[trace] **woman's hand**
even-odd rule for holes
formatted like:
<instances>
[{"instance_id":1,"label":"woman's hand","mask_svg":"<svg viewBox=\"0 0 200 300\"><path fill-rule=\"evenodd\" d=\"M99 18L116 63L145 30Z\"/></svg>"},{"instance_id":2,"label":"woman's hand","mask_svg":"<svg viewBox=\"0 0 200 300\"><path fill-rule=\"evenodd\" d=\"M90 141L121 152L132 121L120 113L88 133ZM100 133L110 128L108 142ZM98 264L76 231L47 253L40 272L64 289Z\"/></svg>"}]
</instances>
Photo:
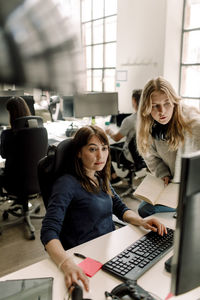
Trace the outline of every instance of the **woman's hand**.
<instances>
[{"instance_id":1,"label":"woman's hand","mask_svg":"<svg viewBox=\"0 0 200 300\"><path fill-rule=\"evenodd\" d=\"M141 222L141 226L142 226L146 229L148 229L158 233L159 235L164 236L162 235L167 234L167 230L166 227L155 218L153 218L146 220L142 220Z\"/></svg>"},{"instance_id":2,"label":"woman's hand","mask_svg":"<svg viewBox=\"0 0 200 300\"><path fill-rule=\"evenodd\" d=\"M166 176L161 179L164 181L164 185L168 185L170 181L170 177L168 176Z\"/></svg>"},{"instance_id":3,"label":"woman's hand","mask_svg":"<svg viewBox=\"0 0 200 300\"><path fill-rule=\"evenodd\" d=\"M134 212L131 210L126 210L123 216L123 221L124 221L133 225L139 226L143 226L146 229L151 230L158 233L160 235L167 234L167 230L166 227L155 218L148 219L144 219L140 217Z\"/></svg>"},{"instance_id":4,"label":"woman's hand","mask_svg":"<svg viewBox=\"0 0 200 300\"><path fill-rule=\"evenodd\" d=\"M109 128L108 127L105 131L110 137L113 133L113 131Z\"/></svg>"},{"instance_id":5,"label":"woman's hand","mask_svg":"<svg viewBox=\"0 0 200 300\"><path fill-rule=\"evenodd\" d=\"M75 264L72 258L69 258L62 264L61 269L63 271L65 279L65 283L68 289L70 289L73 283L79 284L79 280L81 280L86 291L89 291L89 280L88 278L79 266Z\"/></svg>"}]
</instances>

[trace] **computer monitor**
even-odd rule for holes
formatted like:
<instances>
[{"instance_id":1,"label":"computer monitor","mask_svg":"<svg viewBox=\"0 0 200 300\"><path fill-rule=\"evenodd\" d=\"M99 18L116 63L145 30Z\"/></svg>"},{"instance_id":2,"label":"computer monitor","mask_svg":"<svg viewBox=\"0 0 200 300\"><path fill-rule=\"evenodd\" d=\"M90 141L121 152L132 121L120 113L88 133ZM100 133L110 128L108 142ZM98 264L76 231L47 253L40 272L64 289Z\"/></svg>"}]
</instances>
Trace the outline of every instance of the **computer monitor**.
<instances>
[{"instance_id":1,"label":"computer monitor","mask_svg":"<svg viewBox=\"0 0 200 300\"><path fill-rule=\"evenodd\" d=\"M63 118L75 117L74 116L74 97L72 96L64 96L60 97L62 98L62 114Z\"/></svg>"},{"instance_id":2,"label":"computer monitor","mask_svg":"<svg viewBox=\"0 0 200 300\"><path fill-rule=\"evenodd\" d=\"M7 101L13 96L0 96L0 126L8 126L10 124L9 119L9 114L7 108L6 110ZM30 111L32 115L35 115L34 103L34 99L33 96L26 96L22 95L24 96L19 96L22 97L24 99L29 107Z\"/></svg>"},{"instance_id":3,"label":"computer monitor","mask_svg":"<svg viewBox=\"0 0 200 300\"><path fill-rule=\"evenodd\" d=\"M90 93L86 93L74 95L74 113L76 118L88 117L103 116L115 115L118 114L118 93L116 92L92 92Z\"/></svg>"},{"instance_id":4,"label":"computer monitor","mask_svg":"<svg viewBox=\"0 0 200 300\"><path fill-rule=\"evenodd\" d=\"M179 198L177 216L177 220L174 243L174 254L172 260L172 268L171 291L174 295L179 295L187 292L199 286L200 284L200 263L199 265L200 257L200 214L200 151L182 156L181 171L181 180L179 194Z\"/></svg>"},{"instance_id":5,"label":"computer monitor","mask_svg":"<svg viewBox=\"0 0 200 300\"><path fill-rule=\"evenodd\" d=\"M9 114L7 108L6 110L6 106L8 99L11 97L1 96L0 97L0 126L8 126L9 124Z\"/></svg>"}]
</instances>

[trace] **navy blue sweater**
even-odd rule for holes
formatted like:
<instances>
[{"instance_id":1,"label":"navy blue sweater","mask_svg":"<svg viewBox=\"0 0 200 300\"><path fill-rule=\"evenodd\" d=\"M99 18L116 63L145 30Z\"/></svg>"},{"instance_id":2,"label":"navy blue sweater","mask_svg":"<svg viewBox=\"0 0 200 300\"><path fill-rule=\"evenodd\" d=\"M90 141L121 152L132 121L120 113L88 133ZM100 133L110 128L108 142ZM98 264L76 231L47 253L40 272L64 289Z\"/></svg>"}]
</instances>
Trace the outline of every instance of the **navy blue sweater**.
<instances>
[{"instance_id":1,"label":"navy blue sweater","mask_svg":"<svg viewBox=\"0 0 200 300\"><path fill-rule=\"evenodd\" d=\"M41 240L44 245L53 239L59 239L65 249L71 248L102 235L110 232L114 230L114 224L112 220L112 214L114 214L121 220L124 213L128 209L112 188L113 198L101 190L98 194L87 192L76 178L68 174L66 174L59 178L58 178L53 187L52 195L51 195L45 217L42 223L41 236Z\"/></svg>"}]
</instances>

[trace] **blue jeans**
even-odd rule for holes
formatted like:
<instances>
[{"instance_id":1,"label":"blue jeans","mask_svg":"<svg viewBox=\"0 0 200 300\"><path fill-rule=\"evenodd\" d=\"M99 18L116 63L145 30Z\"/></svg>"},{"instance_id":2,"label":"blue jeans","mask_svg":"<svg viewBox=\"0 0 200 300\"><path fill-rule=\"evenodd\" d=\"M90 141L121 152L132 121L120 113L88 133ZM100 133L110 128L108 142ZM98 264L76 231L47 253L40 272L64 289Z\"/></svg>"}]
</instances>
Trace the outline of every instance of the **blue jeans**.
<instances>
[{"instance_id":1,"label":"blue jeans","mask_svg":"<svg viewBox=\"0 0 200 300\"><path fill-rule=\"evenodd\" d=\"M161 205L156 205L154 206L144 201L142 201L139 206L138 208L138 212L141 217L144 218L151 215L156 213L167 212L176 212L176 209L167 206Z\"/></svg>"}]
</instances>

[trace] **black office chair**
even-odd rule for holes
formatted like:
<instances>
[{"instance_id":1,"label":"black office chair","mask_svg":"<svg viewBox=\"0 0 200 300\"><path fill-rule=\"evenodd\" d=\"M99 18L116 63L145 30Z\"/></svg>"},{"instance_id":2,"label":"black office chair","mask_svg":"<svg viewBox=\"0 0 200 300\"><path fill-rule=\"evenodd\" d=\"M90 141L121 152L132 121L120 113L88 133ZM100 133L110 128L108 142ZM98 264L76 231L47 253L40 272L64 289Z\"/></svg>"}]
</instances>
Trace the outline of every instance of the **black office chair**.
<instances>
[{"instance_id":1,"label":"black office chair","mask_svg":"<svg viewBox=\"0 0 200 300\"><path fill-rule=\"evenodd\" d=\"M130 140L128 147L132 157L132 161L127 159L126 158L123 153L123 147L118 147L117 144L111 145L110 146L112 152L113 162L114 160L117 164L117 168L122 170L123 171L129 170L128 171L128 173L126 177L128 185L128 189L124 192L120 194L120 197L132 196L132 195L136 188L136 186L134 186L134 177L135 179L137 177L136 172L141 169L146 167L146 165L143 159L139 154L137 151L135 136Z\"/></svg>"},{"instance_id":2,"label":"black office chair","mask_svg":"<svg viewBox=\"0 0 200 300\"><path fill-rule=\"evenodd\" d=\"M31 222L31 218L40 218L44 217L37 214L40 209L40 205L38 204L30 206L29 200L37 197L40 193L40 189L38 181L37 166L40 159L46 155L48 146L48 139L47 130L42 125L42 118L30 116L32 117L25 117L16 119L14 124L13 129L9 129L4 132L5 136L5 148L2 154L3 158L6 158L4 172L1 177L1 181L3 186L3 190L2 195L6 201L8 200L12 200L11 205L3 211L3 221L0 225L0 229L9 226L14 225L23 221L27 224L30 232L30 239L35 239L35 234L34 236L35 229ZM14 220L9 220L9 215L15 216ZM7 145L6 138L9 134L9 140Z\"/></svg>"},{"instance_id":3,"label":"black office chair","mask_svg":"<svg viewBox=\"0 0 200 300\"><path fill-rule=\"evenodd\" d=\"M38 162L38 177L41 193L45 207L46 209L47 207L49 198L51 194L53 184L57 178L64 174L66 172L73 173L74 166L73 159L73 151L72 138L68 138L59 143L57 146L50 146L48 150L48 154ZM64 161L68 163L63 164Z\"/></svg>"}]
</instances>

